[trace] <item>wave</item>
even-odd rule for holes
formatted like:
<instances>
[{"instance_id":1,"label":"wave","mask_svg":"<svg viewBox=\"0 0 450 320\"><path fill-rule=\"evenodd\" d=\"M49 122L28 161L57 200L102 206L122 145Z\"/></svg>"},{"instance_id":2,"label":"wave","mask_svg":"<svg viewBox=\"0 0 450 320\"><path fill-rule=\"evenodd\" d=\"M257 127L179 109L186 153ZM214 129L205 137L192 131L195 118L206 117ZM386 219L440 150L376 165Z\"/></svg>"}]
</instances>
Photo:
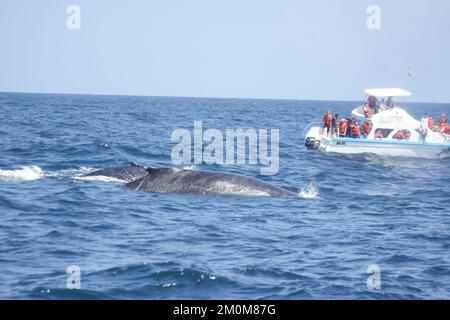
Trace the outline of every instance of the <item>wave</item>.
<instances>
[{"instance_id":1,"label":"wave","mask_svg":"<svg viewBox=\"0 0 450 320\"><path fill-rule=\"evenodd\" d=\"M313 183L310 183L310 184L306 186L301 188L298 194L299 197L302 198L307 199L311 199L318 198L320 195L319 191Z\"/></svg>"},{"instance_id":2,"label":"wave","mask_svg":"<svg viewBox=\"0 0 450 320\"><path fill-rule=\"evenodd\" d=\"M36 166L32 165L34 166L24 166L20 168L22 169L12 170L4 170L0 169L0 180L24 181L30 181L37 180L43 177L44 176L44 172L40 167Z\"/></svg>"},{"instance_id":3,"label":"wave","mask_svg":"<svg viewBox=\"0 0 450 320\"><path fill-rule=\"evenodd\" d=\"M185 267L173 262L151 263L145 262L120 266L89 272L84 272L80 290L73 290L58 288L49 283L31 289L28 293L32 299L140 299L144 297L148 299L189 299L193 291L203 297L220 295L223 291L239 288L242 284L226 277L201 268L192 267Z\"/></svg>"}]
</instances>

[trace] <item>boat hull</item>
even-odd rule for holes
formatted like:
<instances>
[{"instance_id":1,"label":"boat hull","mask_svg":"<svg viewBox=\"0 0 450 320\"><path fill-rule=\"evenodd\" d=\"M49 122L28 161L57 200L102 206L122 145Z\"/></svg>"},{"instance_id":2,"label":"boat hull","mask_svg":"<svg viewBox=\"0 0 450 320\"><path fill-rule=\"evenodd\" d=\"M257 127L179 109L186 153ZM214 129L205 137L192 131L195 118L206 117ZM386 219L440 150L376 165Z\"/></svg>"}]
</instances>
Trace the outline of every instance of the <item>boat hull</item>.
<instances>
[{"instance_id":1,"label":"boat hull","mask_svg":"<svg viewBox=\"0 0 450 320\"><path fill-rule=\"evenodd\" d=\"M364 154L366 153L392 157L407 157L430 158L450 158L450 146L404 143L392 143L372 141L362 141L359 139L355 139L355 141L348 141L351 139L334 139L326 144L322 144L319 150L332 153L353 154Z\"/></svg>"},{"instance_id":2,"label":"boat hull","mask_svg":"<svg viewBox=\"0 0 450 320\"><path fill-rule=\"evenodd\" d=\"M437 159L450 158L450 143L440 144L432 144L404 141L395 141L344 138L328 137L323 135L320 128L312 128L306 136L309 137L313 137L321 143L316 149L322 152L328 153L351 154L373 154L390 157L411 157Z\"/></svg>"}]
</instances>

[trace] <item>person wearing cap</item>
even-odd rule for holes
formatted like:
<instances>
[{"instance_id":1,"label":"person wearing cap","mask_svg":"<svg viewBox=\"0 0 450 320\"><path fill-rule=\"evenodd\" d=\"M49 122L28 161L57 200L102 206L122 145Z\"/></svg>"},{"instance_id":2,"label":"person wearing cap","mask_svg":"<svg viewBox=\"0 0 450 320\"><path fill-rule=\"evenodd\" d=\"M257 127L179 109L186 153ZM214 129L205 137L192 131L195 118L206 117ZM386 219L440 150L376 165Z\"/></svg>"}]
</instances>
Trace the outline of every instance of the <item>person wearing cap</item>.
<instances>
[{"instance_id":1,"label":"person wearing cap","mask_svg":"<svg viewBox=\"0 0 450 320\"><path fill-rule=\"evenodd\" d=\"M343 118L340 122L339 127L339 137L346 137L347 135L348 128L348 124L346 120L344 119Z\"/></svg>"}]
</instances>

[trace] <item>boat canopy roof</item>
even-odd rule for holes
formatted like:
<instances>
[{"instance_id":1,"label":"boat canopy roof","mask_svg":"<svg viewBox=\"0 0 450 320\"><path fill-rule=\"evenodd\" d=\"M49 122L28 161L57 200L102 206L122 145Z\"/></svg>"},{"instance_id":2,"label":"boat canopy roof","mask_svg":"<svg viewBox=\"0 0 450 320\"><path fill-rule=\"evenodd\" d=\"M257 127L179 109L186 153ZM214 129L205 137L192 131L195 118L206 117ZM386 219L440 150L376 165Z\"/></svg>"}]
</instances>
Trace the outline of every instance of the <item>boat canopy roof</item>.
<instances>
[{"instance_id":1,"label":"boat canopy roof","mask_svg":"<svg viewBox=\"0 0 450 320\"><path fill-rule=\"evenodd\" d=\"M377 97L402 97L411 96L411 92L402 89L396 88L382 88L378 89L366 89L365 92L369 95Z\"/></svg>"}]
</instances>

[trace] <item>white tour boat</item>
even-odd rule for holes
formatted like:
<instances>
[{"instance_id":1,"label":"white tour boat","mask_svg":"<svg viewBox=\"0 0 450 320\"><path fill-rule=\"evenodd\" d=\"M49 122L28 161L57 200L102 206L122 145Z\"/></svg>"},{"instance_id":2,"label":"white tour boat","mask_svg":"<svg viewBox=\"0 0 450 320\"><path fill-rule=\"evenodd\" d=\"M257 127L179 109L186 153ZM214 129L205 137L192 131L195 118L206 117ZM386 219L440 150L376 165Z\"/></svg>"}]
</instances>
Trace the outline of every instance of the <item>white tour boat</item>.
<instances>
[{"instance_id":1,"label":"white tour boat","mask_svg":"<svg viewBox=\"0 0 450 320\"><path fill-rule=\"evenodd\" d=\"M364 105L352 111L353 117L357 119L360 124L370 120L372 125L370 132L367 136L361 136L360 138L340 137L339 134L327 134L327 130L320 126L309 127L305 137L305 145L309 148L317 149L323 152L329 153L352 154L375 154L385 156L422 157L423 158L450 158L450 136L437 130L432 130L428 128L424 130L422 122L414 118L404 109L397 105L391 105L389 108L384 105L384 98L391 97L404 97L412 95L407 91L399 89L366 89L368 95L383 99L378 113L369 116L364 113ZM427 132L424 139L424 131Z\"/></svg>"}]
</instances>

